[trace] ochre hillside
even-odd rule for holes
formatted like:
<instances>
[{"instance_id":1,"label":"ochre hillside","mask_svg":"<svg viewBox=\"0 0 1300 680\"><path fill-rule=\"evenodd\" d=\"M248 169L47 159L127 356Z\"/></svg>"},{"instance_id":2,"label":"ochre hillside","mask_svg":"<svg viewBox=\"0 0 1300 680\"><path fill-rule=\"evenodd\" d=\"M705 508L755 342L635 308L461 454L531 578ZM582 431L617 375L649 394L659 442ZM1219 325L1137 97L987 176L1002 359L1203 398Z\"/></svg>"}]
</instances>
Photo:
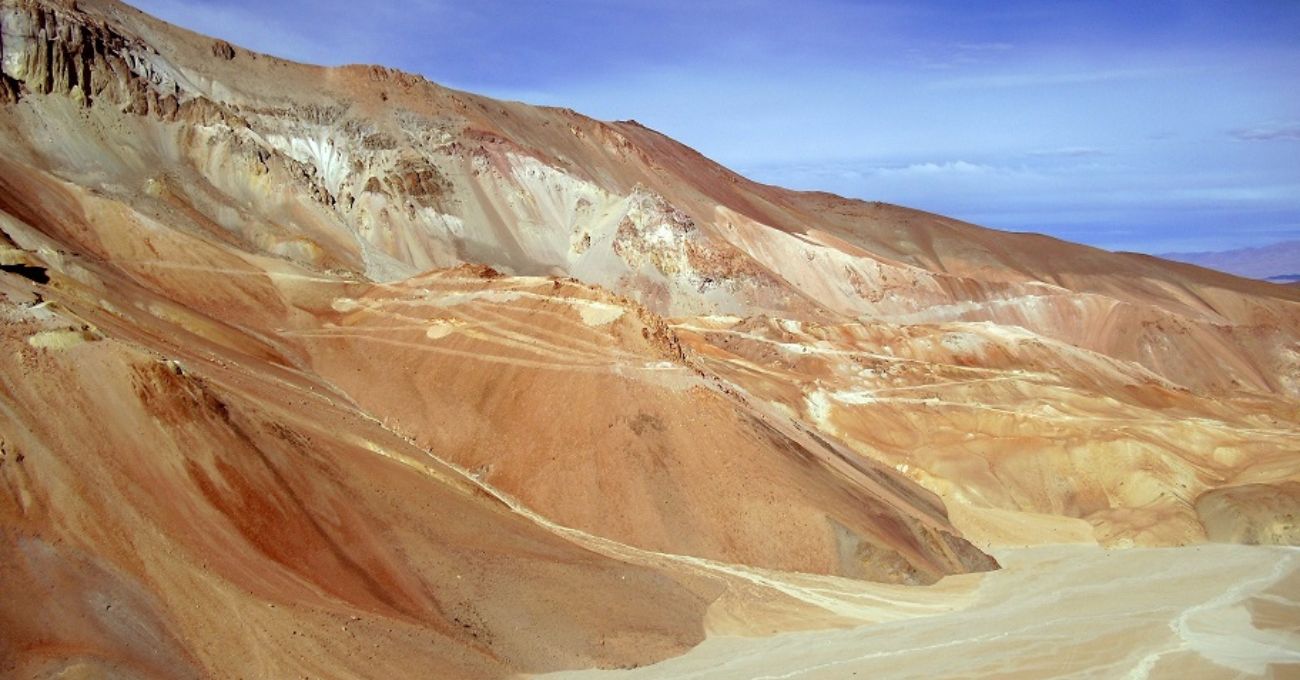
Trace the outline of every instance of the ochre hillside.
<instances>
[{"instance_id":1,"label":"ochre hillside","mask_svg":"<svg viewBox=\"0 0 1300 680\"><path fill-rule=\"evenodd\" d=\"M751 634L919 616L970 600L971 579L1000 565L989 553L1009 546L1078 543L1115 547L1300 542L1300 290L1032 235L1002 233L911 209L755 184L637 122L603 123L569 111L480 98L379 66L324 68L291 63L167 25L113 0L0 0L0 506L0 668L26 678L74 671L116 677L477 677L646 664L684 653L710 635Z\"/></svg>"}]
</instances>

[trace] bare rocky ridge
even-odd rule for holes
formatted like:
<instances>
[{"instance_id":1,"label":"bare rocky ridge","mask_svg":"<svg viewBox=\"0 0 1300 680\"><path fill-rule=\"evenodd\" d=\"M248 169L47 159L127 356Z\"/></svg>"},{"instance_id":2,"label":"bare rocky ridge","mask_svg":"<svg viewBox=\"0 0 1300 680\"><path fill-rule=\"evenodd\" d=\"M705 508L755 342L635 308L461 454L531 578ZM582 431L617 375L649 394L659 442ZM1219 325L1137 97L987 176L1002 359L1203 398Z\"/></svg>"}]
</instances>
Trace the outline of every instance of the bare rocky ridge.
<instances>
[{"instance_id":1,"label":"bare rocky ridge","mask_svg":"<svg viewBox=\"0 0 1300 680\"><path fill-rule=\"evenodd\" d=\"M1186 545L1205 541L1292 542L1300 410L1300 291L1150 258L1099 251L1038 236L999 233L922 212L754 184L636 122L600 123L571 111L480 98L382 67L296 65L169 26L112 0L0 0L0 310L5 318L0 386L0 521L8 570L0 584L0 668L29 675L71 670L129 675L248 675L479 676L642 664L682 653L708 635L875 621L871 590L842 577L916 586L997 567L991 550L1023 544Z\"/></svg>"}]
</instances>

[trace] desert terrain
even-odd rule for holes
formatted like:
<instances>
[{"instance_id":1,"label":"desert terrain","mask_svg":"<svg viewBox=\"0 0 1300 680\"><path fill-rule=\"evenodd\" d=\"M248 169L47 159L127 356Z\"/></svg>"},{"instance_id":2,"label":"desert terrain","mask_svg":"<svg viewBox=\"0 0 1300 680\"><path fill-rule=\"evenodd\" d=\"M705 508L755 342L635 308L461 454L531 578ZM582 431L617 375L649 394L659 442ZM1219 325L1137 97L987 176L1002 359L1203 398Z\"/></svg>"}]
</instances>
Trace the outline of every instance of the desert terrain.
<instances>
[{"instance_id":1,"label":"desert terrain","mask_svg":"<svg viewBox=\"0 0 1300 680\"><path fill-rule=\"evenodd\" d=\"M1297 677L1300 662L1300 289L1033 235L998 232L918 210L756 184L635 121L601 122L572 111L487 99L380 66L319 67L288 62L168 25L113 0L0 0L0 674L13 677L735 677Z\"/></svg>"}]
</instances>

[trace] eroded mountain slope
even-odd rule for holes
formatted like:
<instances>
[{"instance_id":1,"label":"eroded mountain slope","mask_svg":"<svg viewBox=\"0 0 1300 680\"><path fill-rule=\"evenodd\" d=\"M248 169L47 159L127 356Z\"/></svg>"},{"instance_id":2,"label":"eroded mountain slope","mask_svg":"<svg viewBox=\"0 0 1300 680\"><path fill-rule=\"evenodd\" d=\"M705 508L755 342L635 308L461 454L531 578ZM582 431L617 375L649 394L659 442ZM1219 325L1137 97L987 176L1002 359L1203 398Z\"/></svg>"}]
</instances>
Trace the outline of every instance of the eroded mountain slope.
<instances>
[{"instance_id":1,"label":"eroded mountain slope","mask_svg":"<svg viewBox=\"0 0 1300 680\"><path fill-rule=\"evenodd\" d=\"M1112 254L1039 236L1005 234L914 211L756 185L636 123L599 123L570 111L499 102L442 88L417 77L374 67L321 68L283 62L168 26L109 0L68 5L12 0L6 4L5 78L11 92L9 154L153 213L259 250L320 268L350 269L385 281L470 260L522 275L565 273L628 295L660 313L766 313L803 318L840 314L931 321L962 319L1009 323L1130 360L1191 386L1295 392L1297 292L1150 258ZM1214 371L1186 356L1216 356Z\"/></svg>"},{"instance_id":2,"label":"eroded mountain slope","mask_svg":"<svg viewBox=\"0 0 1300 680\"><path fill-rule=\"evenodd\" d=\"M993 563L955 536L937 499L888 468L864 461L849 469L831 449L785 420L768 418L760 407L726 396L726 386L693 371L665 322L637 305L569 281L483 277L465 269L380 285L324 274L308 274L276 259L251 258L220 243L177 232L121 206L21 167L10 166L0 192L36 198L3 226L30 253L68 254L67 267L99 290L111 284L77 265L83 257L110 277L126 276L130 287L98 292L100 314L148 314L136 323L164 320L176 328L157 332L162 339L174 331L201 336L247 358L301 369L407 436L462 465L487 472L486 478L555 519L637 546L772 567L917 582Z\"/></svg>"},{"instance_id":3,"label":"eroded mountain slope","mask_svg":"<svg viewBox=\"0 0 1300 680\"><path fill-rule=\"evenodd\" d=\"M650 661L697 643L722 594L738 588L731 571L656 557L657 550L774 567L911 582L995 564L955 535L937 499L887 468L871 467L848 476L810 438L728 397L692 368L664 322L634 303L567 280L500 277L483 268L462 268L388 285L304 270L283 260L249 254L206 235L183 232L28 167L6 161L1 182L5 311L4 428L5 529L10 631L3 664L27 674L62 668L161 675L164 668L274 675L306 667L401 675L419 669L474 676ZM501 504L498 487L552 518L632 547L563 532ZM675 438L656 446L623 448L672 421ZM430 448L474 470L492 492L427 454ZM248 625L228 631L214 608L235 611ZM352 642L322 650L336 624ZM561 454L568 473L549 471L541 461ZM711 449L694 440L712 427L721 431ZM611 408L609 388L626 392L625 409ZM590 425L627 427L622 440ZM227 649L248 649L236 662L215 655ZM140 647L137 624L159 645ZM763 600L791 598L768 584ZM48 595L35 599L17 595L34 588ZM419 434L418 446L393 432Z\"/></svg>"},{"instance_id":4,"label":"eroded mountain slope","mask_svg":"<svg viewBox=\"0 0 1300 680\"><path fill-rule=\"evenodd\" d=\"M1171 545L1216 540L1293 542L1300 431L1300 291L1035 236L996 232L921 212L754 184L646 127L460 93L380 67L321 68L286 62L166 25L112 0L0 0L0 290L4 295L2 522L5 542L3 664L32 673L82 665L107 673L283 675L302 668L359 675L480 675L645 663L684 651L709 632L749 632L925 613L961 587L861 592L839 580L770 569L916 584L997 565L976 546L1069 542Z\"/></svg>"},{"instance_id":5,"label":"eroded mountain slope","mask_svg":"<svg viewBox=\"0 0 1300 680\"><path fill-rule=\"evenodd\" d=\"M0 390L3 551L0 665L12 677L52 677L64 672L119 677L281 676L309 672L325 676L407 676L415 670L436 675L486 677L521 671L635 663L682 651L702 639L705 609L719 587L599 555L537 527L450 469L323 391L319 383L290 370L260 363L171 326L126 328L121 318L81 313L79 300L57 290L41 303L23 283L5 275ZM149 349L150 332L161 330L175 343ZM614 601L630 605L611 612Z\"/></svg>"}]
</instances>

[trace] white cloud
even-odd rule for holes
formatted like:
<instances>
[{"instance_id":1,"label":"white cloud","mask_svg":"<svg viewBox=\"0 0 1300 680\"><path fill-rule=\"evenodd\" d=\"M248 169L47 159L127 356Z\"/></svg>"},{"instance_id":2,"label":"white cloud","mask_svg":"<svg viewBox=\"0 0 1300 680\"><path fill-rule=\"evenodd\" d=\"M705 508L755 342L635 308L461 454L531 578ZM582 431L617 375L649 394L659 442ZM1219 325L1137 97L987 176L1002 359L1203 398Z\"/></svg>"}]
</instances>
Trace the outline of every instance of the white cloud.
<instances>
[{"instance_id":1,"label":"white cloud","mask_svg":"<svg viewBox=\"0 0 1300 680\"><path fill-rule=\"evenodd\" d=\"M870 173L879 176L918 177L948 175L986 175L1003 171L993 166L969 162L962 160L951 161L915 163L899 167L887 167L875 169Z\"/></svg>"},{"instance_id":2,"label":"white cloud","mask_svg":"<svg viewBox=\"0 0 1300 680\"><path fill-rule=\"evenodd\" d=\"M1234 138L1245 141L1300 141L1300 123L1291 123L1287 124L1270 124L1235 130L1231 134Z\"/></svg>"}]
</instances>

